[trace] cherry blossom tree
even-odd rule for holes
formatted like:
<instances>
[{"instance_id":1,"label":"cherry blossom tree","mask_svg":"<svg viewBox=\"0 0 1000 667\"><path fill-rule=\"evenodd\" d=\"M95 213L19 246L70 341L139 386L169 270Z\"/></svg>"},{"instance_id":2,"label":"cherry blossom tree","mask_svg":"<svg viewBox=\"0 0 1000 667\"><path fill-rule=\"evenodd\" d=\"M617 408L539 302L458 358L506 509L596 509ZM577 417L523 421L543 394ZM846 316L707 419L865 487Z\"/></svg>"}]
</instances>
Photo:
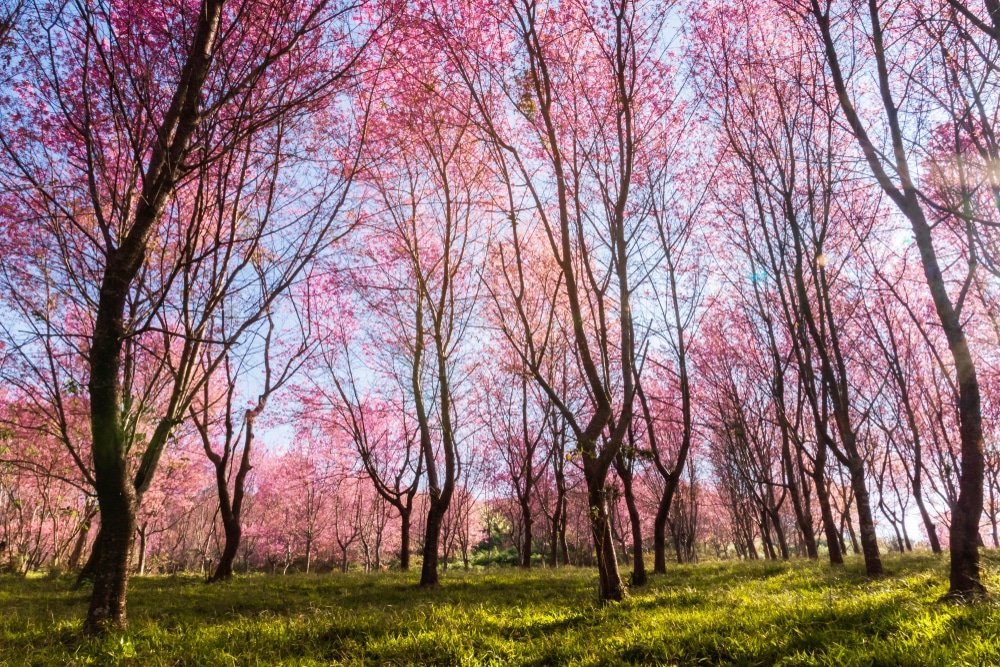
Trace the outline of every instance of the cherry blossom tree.
<instances>
[{"instance_id":1,"label":"cherry blossom tree","mask_svg":"<svg viewBox=\"0 0 1000 667\"><path fill-rule=\"evenodd\" d=\"M660 5L626 2L597 7L580 3L554 4L487 2L446 6L434 14L442 45L474 98L477 128L491 148L497 174L506 190L502 207L511 223L493 298L509 316L502 332L570 427L581 455L588 490L593 543L596 550L601 600L618 600L624 596L607 508L606 478L631 426L639 355L631 299L639 277L632 261L646 216L632 191L634 183L653 158L648 151L669 107L669 74L653 56L659 47L665 16ZM587 399L576 406L557 390L545 361L553 332L565 333L577 360L576 374ZM556 270L547 282L531 283L531 290L544 290L546 314L526 310L527 256L531 243L545 249Z\"/></svg>"},{"instance_id":2,"label":"cherry blossom tree","mask_svg":"<svg viewBox=\"0 0 1000 667\"><path fill-rule=\"evenodd\" d=\"M978 546L983 503L984 455L981 394L976 362L963 321L964 300L975 275L976 262L971 261L958 268L966 274L957 278L957 287L945 277L941 244L936 244L932 230L934 204L927 201L918 183L914 151L909 150L911 119L924 109L906 94L913 69L903 66L908 50L918 46L910 40L894 41L895 30L885 22L886 3L870 0L865 7L835 8L832 3L813 0L809 3L796 3L792 8L809 18L806 35L819 45L824 65L828 69L840 109L878 185L910 224L936 314L948 342L957 392L961 454L961 475L958 498L952 510L950 545L951 558L950 597L977 598L986 592L980 576ZM873 105L858 105L856 84L864 72L873 72L879 89ZM849 28L851 52L867 56L849 69L843 65L842 32ZM880 137L885 136L889 150L885 150ZM911 11L920 5L915 3L904 8Z\"/></svg>"},{"instance_id":3,"label":"cherry blossom tree","mask_svg":"<svg viewBox=\"0 0 1000 667\"><path fill-rule=\"evenodd\" d=\"M124 625L127 584L137 511L176 423L183 418L198 380L194 369L209 316L252 258L272 241L278 282L291 280L301 267L303 251L315 245L335 223L337 202L343 200L343 178L338 175L310 211L289 212L291 225L311 225L312 241L285 245L289 237L260 235L272 216L258 217L258 234L245 241L238 225L212 229L212 180L223 183L218 191L235 194L232 167L240 167L241 146L271 140L279 164L285 161L283 144L306 143L301 123L305 113L329 101L348 78L366 43L346 19L356 14L357 6L331 3L231 3L209 0L199 3L32 4L19 28L20 68L9 85L19 100L3 107L3 180L11 205L25 218L39 221L23 243L27 269L18 275L27 298L44 293L38 282L49 275L80 315L69 343L85 360L93 478L101 513L92 598L85 629L93 634ZM142 351L159 335L167 340L143 390L159 399L159 416L150 419L151 432L137 438L134 378ZM195 320L174 317L177 299L181 313L198 312ZM267 168L244 158L243 169Z\"/></svg>"}]
</instances>

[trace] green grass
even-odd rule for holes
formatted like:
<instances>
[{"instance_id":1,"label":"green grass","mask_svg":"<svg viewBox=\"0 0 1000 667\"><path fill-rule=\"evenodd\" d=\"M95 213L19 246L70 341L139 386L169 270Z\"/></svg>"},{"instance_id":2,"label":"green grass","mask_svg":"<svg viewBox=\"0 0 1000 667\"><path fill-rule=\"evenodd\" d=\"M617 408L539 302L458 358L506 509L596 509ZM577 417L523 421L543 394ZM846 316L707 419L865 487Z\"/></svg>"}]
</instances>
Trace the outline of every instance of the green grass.
<instances>
[{"instance_id":1,"label":"green grass","mask_svg":"<svg viewBox=\"0 0 1000 667\"><path fill-rule=\"evenodd\" d=\"M718 665L1000 665L1000 607L994 602L969 607L938 602L946 589L946 560L921 555L886 559L888 577L867 581L857 560L836 571L820 563L713 563L671 567L668 576L654 577L649 587L633 590L625 603L602 606L595 602L595 573L585 569L542 570L447 571L440 589L426 591L415 588L416 574L251 576L211 587L194 578L161 577L135 578L131 584L128 633L102 639L83 639L78 631L86 605L86 591L72 591L68 580L0 578L0 664L268 665L383 664L459 665L640 664ZM987 555L988 583L998 587L998 555Z\"/></svg>"}]
</instances>

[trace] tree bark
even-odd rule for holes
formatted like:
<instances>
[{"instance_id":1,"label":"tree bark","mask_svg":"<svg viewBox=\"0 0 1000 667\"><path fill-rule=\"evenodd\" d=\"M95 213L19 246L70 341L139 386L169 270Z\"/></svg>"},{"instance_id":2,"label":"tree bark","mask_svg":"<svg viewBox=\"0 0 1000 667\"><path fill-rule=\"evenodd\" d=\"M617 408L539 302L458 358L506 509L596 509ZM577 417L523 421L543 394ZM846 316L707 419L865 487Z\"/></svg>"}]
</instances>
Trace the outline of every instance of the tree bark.
<instances>
[{"instance_id":1,"label":"tree bark","mask_svg":"<svg viewBox=\"0 0 1000 667\"><path fill-rule=\"evenodd\" d=\"M666 574L666 531L670 508L670 500L665 493L661 497L657 508L657 512L654 518L654 573L659 574Z\"/></svg>"},{"instance_id":2,"label":"tree bark","mask_svg":"<svg viewBox=\"0 0 1000 667\"><path fill-rule=\"evenodd\" d=\"M126 603L128 582L131 566L132 547L136 528L136 503L130 479L125 478L118 484L98 484L98 494L102 515L102 527L100 533L100 548L95 550L94 584L84 628L84 634L97 634L127 626Z\"/></svg>"},{"instance_id":3,"label":"tree bark","mask_svg":"<svg viewBox=\"0 0 1000 667\"><path fill-rule=\"evenodd\" d=\"M567 536L568 516L568 512L564 501L562 514L559 529L559 541L562 560L562 564L566 566L571 565L570 560Z\"/></svg>"},{"instance_id":4,"label":"tree bark","mask_svg":"<svg viewBox=\"0 0 1000 667\"><path fill-rule=\"evenodd\" d=\"M147 526L145 523L138 527L138 563L136 569L137 573L141 576L145 574L146 566L147 542Z\"/></svg>"},{"instance_id":5,"label":"tree bark","mask_svg":"<svg viewBox=\"0 0 1000 667\"><path fill-rule=\"evenodd\" d=\"M79 567L86 544L92 525L94 516L96 512L96 507L92 512L89 508L85 510L86 514L82 523L73 549L68 560L68 569L75 570Z\"/></svg>"},{"instance_id":6,"label":"tree bark","mask_svg":"<svg viewBox=\"0 0 1000 667\"><path fill-rule=\"evenodd\" d=\"M825 455L817 458L816 467L813 472L813 476L817 499L821 509L821 517L828 548L828 554L831 565L844 565L844 559L840 533L834 517L823 470L825 463Z\"/></svg>"},{"instance_id":7,"label":"tree bark","mask_svg":"<svg viewBox=\"0 0 1000 667\"><path fill-rule=\"evenodd\" d=\"M858 516L861 548L865 561L867 576L879 576L883 574L883 568L880 556L869 493L866 484L863 461L859 458L852 458L850 471L852 486L854 493Z\"/></svg>"},{"instance_id":8,"label":"tree bark","mask_svg":"<svg viewBox=\"0 0 1000 667\"><path fill-rule=\"evenodd\" d=\"M242 533L240 518L235 516L231 510L223 508L221 512L225 538L225 544L216 568L209 581L214 582L223 581L231 579L233 574L233 564L237 555Z\"/></svg>"},{"instance_id":9,"label":"tree bark","mask_svg":"<svg viewBox=\"0 0 1000 667\"><path fill-rule=\"evenodd\" d=\"M522 499L520 503L522 518L522 540L521 559L520 566L525 569L531 568L532 544L533 539L532 530L532 521L533 521L530 504L526 499Z\"/></svg>"},{"instance_id":10,"label":"tree bark","mask_svg":"<svg viewBox=\"0 0 1000 667\"><path fill-rule=\"evenodd\" d=\"M559 541L560 533L559 529L561 521L562 507L562 498L557 496L556 507L554 511L550 528L550 544L547 564L551 568L557 567L559 554Z\"/></svg>"},{"instance_id":11,"label":"tree bark","mask_svg":"<svg viewBox=\"0 0 1000 667\"><path fill-rule=\"evenodd\" d=\"M914 498L918 507L925 529L931 549L933 554L942 554L942 549L937 534L936 527L926 507L921 494L914 493Z\"/></svg>"},{"instance_id":12,"label":"tree bark","mask_svg":"<svg viewBox=\"0 0 1000 667\"><path fill-rule=\"evenodd\" d=\"M644 586L649 581L644 561L641 518L636 502L633 485L633 475L626 462L623 454L619 453L616 459L616 469L622 482L623 491L629 516L632 540L632 548L633 570L630 581L633 586Z\"/></svg>"},{"instance_id":13,"label":"tree bark","mask_svg":"<svg viewBox=\"0 0 1000 667\"><path fill-rule=\"evenodd\" d=\"M400 570L404 572L409 571L410 565L410 534L411 522L410 507L405 510L400 509L401 532L400 549Z\"/></svg>"},{"instance_id":14,"label":"tree bark","mask_svg":"<svg viewBox=\"0 0 1000 667\"><path fill-rule=\"evenodd\" d=\"M777 509L773 509L769 508L768 511L770 522L773 525L778 545L778 549L782 560L788 560L790 554L785 531L780 522L780 514Z\"/></svg>"},{"instance_id":15,"label":"tree bark","mask_svg":"<svg viewBox=\"0 0 1000 667\"><path fill-rule=\"evenodd\" d=\"M798 481L799 477L796 468L796 463L792 456L790 445L790 438L783 425L782 430L782 449L783 467L787 484L792 501L792 505L800 535L808 558L813 559L818 559L818 550L811 513L805 508L805 504Z\"/></svg>"},{"instance_id":16,"label":"tree bark","mask_svg":"<svg viewBox=\"0 0 1000 667\"><path fill-rule=\"evenodd\" d=\"M599 474L600 470L585 470L585 478L588 488L588 505L591 531L596 555L599 578L599 597L601 601L619 601L624 598L625 588L620 575L607 506L605 476Z\"/></svg>"},{"instance_id":17,"label":"tree bark","mask_svg":"<svg viewBox=\"0 0 1000 667\"><path fill-rule=\"evenodd\" d=\"M438 565L440 536L444 511L439 501L432 499L426 522L425 535L423 550L423 559L420 582L420 587L436 587L439 583Z\"/></svg>"},{"instance_id":18,"label":"tree bark","mask_svg":"<svg viewBox=\"0 0 1000 667\"><path fill-rule=\"evenodd\" d=\"M103 541L101 525L98 525L98 532L90 551L87 560L78 574L75 586L78 588L87 582L92 583L96 574L98 561L100 557L100 552Z\"/></svg>"}]
</instances>

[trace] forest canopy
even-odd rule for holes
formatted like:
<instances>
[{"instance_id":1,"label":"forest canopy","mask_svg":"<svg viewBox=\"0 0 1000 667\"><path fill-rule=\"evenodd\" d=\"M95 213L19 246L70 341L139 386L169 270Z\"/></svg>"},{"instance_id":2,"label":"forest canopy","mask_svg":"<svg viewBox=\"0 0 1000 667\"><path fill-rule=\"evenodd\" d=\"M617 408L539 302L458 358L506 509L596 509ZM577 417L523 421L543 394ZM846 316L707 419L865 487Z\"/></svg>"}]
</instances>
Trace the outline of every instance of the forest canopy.
<instances>
[{"instance_id":1,"label":"forest canopy","mask_svg":"<svg viewBox=\"0 0 1000 667\"><path fill-rule=\"evenodd\" d=\"M678 561L811 559L835 569L857 554L867 577L883 576L886 553L922 550L948 555L948 599L972 602L986 598L980 550L1000 547L1000 311L1000 2L948 0L584 1L580 0L5 0L0 20L0 570L18 574L73 571L90 588L84 631L98 635L127 626L128 579L136 574L196 572L215 583L240 573L418 569L420 586L436 587L446 567L578 565L596 570L598 600L618 602Z\"/></svg>"}]
</instances>

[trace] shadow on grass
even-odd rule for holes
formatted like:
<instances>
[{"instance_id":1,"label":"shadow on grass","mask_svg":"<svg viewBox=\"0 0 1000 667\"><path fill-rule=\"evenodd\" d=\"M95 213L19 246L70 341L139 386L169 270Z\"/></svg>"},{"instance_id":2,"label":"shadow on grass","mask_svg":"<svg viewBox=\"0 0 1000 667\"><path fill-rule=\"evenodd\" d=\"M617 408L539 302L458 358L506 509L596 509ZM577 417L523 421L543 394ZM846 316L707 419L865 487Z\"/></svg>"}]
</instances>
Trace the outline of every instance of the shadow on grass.
<instances>
[{"instance_id":1,"label":"shadow on grass","mask_svg":"<svg viewBox=\"0 0 1000 667\"><path fill-rule=\"evenodd\" d=\"M699 664L772 665L791 655L811 656L820 659L832 651L837 654L845 647L861 648L865 643L884 641L901 628L901 617L896 613L898 606L892 599L850 610L835 608L807 612L797 611L794 618L786 617L779 608L769 616L756 615L748 616L705 615L705 621L680 633L668 631L646 635L622 648L617 655L620 661L633 664ZM723 619L718 622L706 621L711 617Z\"/></svg>"}]
</instances>

